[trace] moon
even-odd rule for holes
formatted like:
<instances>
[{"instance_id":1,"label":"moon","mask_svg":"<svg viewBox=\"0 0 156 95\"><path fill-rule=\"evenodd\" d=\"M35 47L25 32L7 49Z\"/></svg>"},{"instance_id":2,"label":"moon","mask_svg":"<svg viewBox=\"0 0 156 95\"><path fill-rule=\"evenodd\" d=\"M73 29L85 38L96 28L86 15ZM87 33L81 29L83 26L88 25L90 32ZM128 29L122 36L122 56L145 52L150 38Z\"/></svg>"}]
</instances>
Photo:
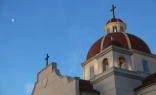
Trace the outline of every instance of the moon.
<instances>
[{"instance_id":1,"label":"moon","mask_svg":"<svg viewBox=\"0 0 156 95\"><path fill-rule=\"evenodd\" d=\"M12 19L12 22L14 22L14 19Z\"/></svg>"}]
</instances>

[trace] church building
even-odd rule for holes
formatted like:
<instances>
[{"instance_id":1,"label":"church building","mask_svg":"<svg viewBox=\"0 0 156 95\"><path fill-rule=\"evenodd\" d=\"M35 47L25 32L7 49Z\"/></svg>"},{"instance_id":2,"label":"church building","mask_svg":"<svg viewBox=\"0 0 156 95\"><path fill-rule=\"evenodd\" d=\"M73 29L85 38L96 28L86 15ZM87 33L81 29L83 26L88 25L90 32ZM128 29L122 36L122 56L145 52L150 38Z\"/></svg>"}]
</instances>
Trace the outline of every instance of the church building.
<instances>
[{"instance_id":1,"label":"church building","mask_svg":"<svg viewBox=\"0 0 156 95\"><path fill-rule=\"evenodd\" d=\"M126 33L127 24L124 21L115 17L114 10L116 8L113 4L112 6L113 18L109 20L104 27L104 31L106 32L106 35L98 39L90 48L86 56L86 60L81 65L83 69L83 79L76 77L62 76L55 62L48 64L48 54L46 59L47 61L47 66L40 71L37 75L37 81L35 82L33 90L31 95L156 95L156 55L152 54L149 47L143 40L136 36L128 33Z\"/></svg>"}]
</instances>

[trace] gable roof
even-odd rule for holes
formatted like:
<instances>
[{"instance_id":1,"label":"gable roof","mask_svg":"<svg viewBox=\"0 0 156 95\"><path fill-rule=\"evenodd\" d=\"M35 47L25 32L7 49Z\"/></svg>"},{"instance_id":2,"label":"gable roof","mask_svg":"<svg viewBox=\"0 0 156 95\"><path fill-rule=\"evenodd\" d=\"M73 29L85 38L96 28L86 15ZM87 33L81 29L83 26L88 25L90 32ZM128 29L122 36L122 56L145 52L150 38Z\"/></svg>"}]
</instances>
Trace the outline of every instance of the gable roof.
<instances>
[{"instance_id":1,"label":"gable roof","mask_svg":"<svg viewBox=\"0 0 156 95\"><path fill-rule=\"evenodd\" d=\"M156 83L156 73L152 74L142 80L142 85L141 85L134 89L134 91L138 90L142 88L153 84Z\"/></svg>"},{"instance_id":2,"label":"gable roof","mask_svg":"<svg viewBox=\"0 0 156 95\"><path fill-rule=\"evenodd\" d=\"M79 79L79 90L81 91L88 92L99 93L101 93L93 89L93 85L89 82L91 81Z\"/></svg>"}]
</instances>

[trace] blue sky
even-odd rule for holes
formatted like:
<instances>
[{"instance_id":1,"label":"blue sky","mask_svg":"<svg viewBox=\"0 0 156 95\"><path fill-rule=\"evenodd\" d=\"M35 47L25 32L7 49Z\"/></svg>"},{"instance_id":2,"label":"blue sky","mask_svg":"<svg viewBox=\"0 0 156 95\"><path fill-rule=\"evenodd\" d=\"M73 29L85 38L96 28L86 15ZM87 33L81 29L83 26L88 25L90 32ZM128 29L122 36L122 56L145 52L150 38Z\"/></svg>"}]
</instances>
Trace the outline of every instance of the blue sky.
<instances>
[{"instance_id":1,"label":"blue sky","mask_svg":"<svg viewBox=\"0 0 156 95\"><path fill-rule=\"evenodd\" d=\"M155 43L156 39L155 34L156 36L156 0L0 0L0 76L0 95L30 95L32 90L33 85L37 78L37 72L44 68L45 64L45 57L48 52L50 56L49 62L57 62L58 67L63 75L76 76L82 77L82 70L80 64L85 61L87 53L92 44L101 37L105 35L103 27L108 20L113 17L110 11L112 3L117 7L115 11L117 17L122 19L127 25L127 32L135 35L143 39L149 46L153 54L156 54L156 45ZM15 22L10 21L15 18Z\"/></svg>"}]
</instances>

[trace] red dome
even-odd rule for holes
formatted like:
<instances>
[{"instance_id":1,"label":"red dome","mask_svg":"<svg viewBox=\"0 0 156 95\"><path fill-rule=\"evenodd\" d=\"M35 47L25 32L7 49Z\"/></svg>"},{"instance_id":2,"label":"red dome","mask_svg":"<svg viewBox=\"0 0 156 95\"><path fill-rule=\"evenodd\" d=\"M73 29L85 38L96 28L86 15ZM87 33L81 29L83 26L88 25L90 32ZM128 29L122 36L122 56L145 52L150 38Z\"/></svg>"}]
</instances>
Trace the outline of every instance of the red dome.
<instances>
[{"instance_id":1,"label":"red dome","mask_svg":"<svg viewBox=\"0 0 156 95\"><path fill-rule=\"evenodd\" d=\"M106 23L107 24L113 22L124 22L120 19L116 18L113 18Z\"/></svg>"},{"instance_id":2,"label":"red dome","mask_svg":"<svg viewBox=\"0 0 156 95\"><path fill-rule=\"evenodd\" d=\"M131 34L125 33L121 33L117 32L119 33L111 33L105 36L105 37L102 37L93 44L88 52L86 60L90 59L92 57L98 53L105 49L111 45L117 46L120 47L127 49L131 49L130 48L140 51L151 54L151 52L147 44L141 39ZM130 42L131 48L128 44L128 40L126 38L126 34ZM111 41L111 37L113 37L113 41ZM103 38L104 38L103 43L102 40ZM103 47L102 49L100 48Z\"/></svg>"}]
</instances>

